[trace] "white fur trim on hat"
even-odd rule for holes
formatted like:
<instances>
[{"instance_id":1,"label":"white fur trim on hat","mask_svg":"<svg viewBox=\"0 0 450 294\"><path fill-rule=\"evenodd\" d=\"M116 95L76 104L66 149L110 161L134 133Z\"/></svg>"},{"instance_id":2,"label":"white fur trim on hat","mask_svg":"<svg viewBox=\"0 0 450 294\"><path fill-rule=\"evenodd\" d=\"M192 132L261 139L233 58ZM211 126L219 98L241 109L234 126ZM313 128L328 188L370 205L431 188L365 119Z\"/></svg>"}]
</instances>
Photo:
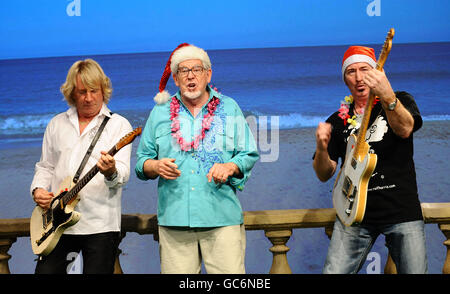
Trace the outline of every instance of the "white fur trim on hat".
<instances>
[{"instance_id":1,"label":"white fur trim on hat","mask_svg":"<svg viewBox=\"0 0 450 294\"><path fill-rule=\"evenodd\" d=\"M170 66L172 73L176 73L178 69L178 64L184 61L192 59L198 59L202 61L203 65L207 68L211 68L211 62L209 57L205 50L202 49L193 45L189 45L179 49L174 52L172 57Z\"/></svg>"},{"instance_id":2,"label":"white fur trim on hat","mask_svg":"<svg viewBox=\"0 0 450 294\"><path fill-rule=\"evenodd\" d=\"M158 104L163 104L167 102L170 98L171 96L167 90L163 90L165 91L160 92L154 97L154 101Z\"/></svg>"},{"instance_id":3,"label":"white fur trim on hat","mask_svg":"<svg viewBox=\"0 0 450 294\"><path fill-rule=\"evenodd\" d=\"M370 57L366 55L362 54L355 54L350 56L343 62L342 69L342 75L344 78L344 75L346 68L350 65L354 63L363 62L365 62L372 66L374 69L376 66L376 62Z\"/></svg>"}]
</instances>

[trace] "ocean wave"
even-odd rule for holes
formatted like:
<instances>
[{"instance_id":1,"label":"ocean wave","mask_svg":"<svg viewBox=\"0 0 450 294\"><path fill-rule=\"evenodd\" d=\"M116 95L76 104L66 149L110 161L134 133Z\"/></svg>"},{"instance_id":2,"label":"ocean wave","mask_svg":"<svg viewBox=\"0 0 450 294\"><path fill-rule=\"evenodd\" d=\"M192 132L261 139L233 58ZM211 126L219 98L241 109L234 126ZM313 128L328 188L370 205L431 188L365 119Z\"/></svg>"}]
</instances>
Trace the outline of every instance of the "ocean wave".
<instances>
[{"instance_id":1,"label":"ocean wave","mask_svg":"<svg viewBox=\"0 0 450 294\"><path fill-rule=\"evenodd\" d=\"M421 118L425 121L437 121L450 120L450 115L426 115L428 116L424 116Z\"/></svg>"},{"instance_id":2,"label":"ocean wave","mask_svg":"<svg viewBox=\"0 0 450 294\"><path fill-rule=\"evenodd\" d=\"M252 117L256 118L256 120L260 129L270 129L274 128L285 129L291 129L298 128L313 127L317 126L321 122L326 120L327 116L316 116L306 115L298 113L294 113L282 115L271 115L257 114L253 113L246 116L247 122Z\"/></svg>"},{"instance_id":3,"label":"ocean wave","mask_svg":"<svg viewBox=\"0 0 450 294\"><path fill-rule=\"evenodd\" d=\"M250 112L244 112L244 115L248 121L252 120L257 122L259 128L268 129L274 128L285 129L312 127L316 127L321 122L325 121L328 115L323 116L317 115L307 115L299 113L281 114L266 114L254 111ZM43 115L30 115L2 117L0 115L0 137L33 136L43 134L48 123L55 114L45 114ZM429 121L450 120L450 115L443 114L445 115L427 115L423 116L423 121ZM125 117L129 118L130 122L134 122L135 125L145 123L146 117L141 115L132 115L128 113Z\"/></svg>"},{"instance_id":4,"label":"ocean wave","mask_svg":"<svg viewBox=\"0 0 450 294\"><path fill-rule=\"evenodd\" d=\"M24 115L18 116L0 117L0 135L31 135L40 134L44 132L47 125L51 119L55 114L46 114L44 115Z\"/></svg>"},{"instance_id":5,"label":"ocean wave","mask_svg":"<svg viewBox=\"0 0 450 294\"><path fill-rule=\"evenodd\" d=\"M248 121L251 116L255 117L259 128L268 129L279 127L277 128L282 129L291 129L300 128L315 127L321 122L325 122L329 115L323 116L306 115L299 113L295 113L279 115L270 115L264 114L257 112L249 112L244 114ZM444 115L427 115L421 117L425 121L445 121L450 120L450 115L442 114Z\"/></svg>"}]
</instances>

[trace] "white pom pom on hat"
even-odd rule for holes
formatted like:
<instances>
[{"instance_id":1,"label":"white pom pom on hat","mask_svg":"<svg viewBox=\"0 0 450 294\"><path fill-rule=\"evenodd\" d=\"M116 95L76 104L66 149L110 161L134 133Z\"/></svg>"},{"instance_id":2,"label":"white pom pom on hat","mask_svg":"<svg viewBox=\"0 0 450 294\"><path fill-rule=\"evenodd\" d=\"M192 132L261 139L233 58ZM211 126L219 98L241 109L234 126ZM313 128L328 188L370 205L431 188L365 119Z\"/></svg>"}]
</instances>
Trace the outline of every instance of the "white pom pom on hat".
<instances>
[{"instance_id":1,"label":"white pom pom on hat","mask_svg":"<svg viewBox=\"0 0 450 294\"><path fill-rule=\"evenodd\" d=\"M167 90L163 90L163 91L158 93L154 98L154 101L158 104L163 104L169 100L171 96L169 92Z\"/></svg>"},{"instance_id":2,"label":"white pom pom on hat","mask_svg":"<svg viewBox=\"0 0 450 294\"><path fill-rule=\"evenodd\" d=\"M182 43L172 52L166 65L162 76L160 82L159 87L159 91L155 97L154 96L154 101L158 104L163 104L167 102L171 97L170 93L165 89L166 86L172 72L176 72L178 69L178 64L186 60L194 59L198 59L202 61L203 65L210 69L211 63L208 55L205 50L190 44L186 43Z\"/></svg>"}]
</instances>

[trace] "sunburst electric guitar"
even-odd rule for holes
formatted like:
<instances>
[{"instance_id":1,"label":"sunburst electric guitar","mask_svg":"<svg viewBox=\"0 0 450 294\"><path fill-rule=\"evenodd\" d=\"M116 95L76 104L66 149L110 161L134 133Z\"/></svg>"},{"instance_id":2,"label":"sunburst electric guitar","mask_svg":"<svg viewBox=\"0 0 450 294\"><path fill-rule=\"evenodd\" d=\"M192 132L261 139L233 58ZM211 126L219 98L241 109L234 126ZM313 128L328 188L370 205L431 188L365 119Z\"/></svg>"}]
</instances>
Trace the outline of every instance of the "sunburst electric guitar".
<instances>
[{"instance_id":1,"label":"sunburst electric guitar","mask_svg":"<svg viewBox=\"0 0 450 294\"><path fill-rule=\"evenodd\" d=\"M80 212L74 211L75 207L80 199L78 194L82 189L99 171L98 167L95 164L86 175L75 184L71 177L67 177L61 184L60 189L61 193L53 198L49 209L45 210L39 206L34 207L30 221L30 228L31 246L34 253L38 255L48 255L56 246L62 234L68 227L72 226L78 222L81 216ZM120 149L129 144L142 133L142 128L138 127L124 137L108 151L109 155L114 156Z\"/></svg>"},{"instance_id":2,"label":"sunburst electric guitar","mask_svg":"<svg viewBox=\"0 0 450 294\"><path fill-rule=\"evenodd\" d=\"M351 226L352 224L359 223L363 220L365 212L367 199L367 191L370 178L376 166L377 160L377 155L369 153L370 146L365 139L375 96L371 93L367 102L360 128L357 135L351 134L348 139L344 163L337 176L333 189L332 198L333 196L333 205L340 220L347 226ZM376 69L381 71L387 58L392 46L392 41L395 31L391 28L386 38L376 66Z\"/></svg>"}]
</instances>

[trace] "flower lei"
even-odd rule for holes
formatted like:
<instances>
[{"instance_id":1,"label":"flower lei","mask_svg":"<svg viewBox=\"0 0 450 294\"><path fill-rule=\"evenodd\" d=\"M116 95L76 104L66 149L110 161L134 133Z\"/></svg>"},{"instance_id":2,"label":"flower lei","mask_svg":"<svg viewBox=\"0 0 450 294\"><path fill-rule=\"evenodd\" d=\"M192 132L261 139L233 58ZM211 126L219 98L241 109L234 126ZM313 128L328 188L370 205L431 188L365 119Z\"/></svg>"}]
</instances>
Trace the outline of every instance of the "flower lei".
<instances>
[{"instance_id":1,"label":"flower lei","mask_svg":"<svg viewBox=\"0 0 450 294\"><path fill-rule=\"evenodd\" d=\"M193 141L189 142L185 141L181 134L180 127L180 123L178 117L179 112L180 108L180 103L176 97L172 97L170 105L170 119L172 122L171 124L172 136L180 146L182 151L187 151L198 148L201 140L205 137L205 133L210 129L212 121L213 121L214 113L220 101L217 97L213 97L209 102L207 106L208 113L204 115L202 122L202 129L199 135L196 136Z\"/></svg>"},{"instance_id":2,"label":"flower lei","mask_svg":"<svg viewBox=\"0 0 450 294\"><path fill-rule=\"evenodd\" d=\"M357 124L356 119L356 115L353 115L350 119L350 115L348 114L350 106L353 102L353 98L352 95L348 95L350 96L345 96L344 100L341 103L338 116L343 120L344 124L344 126L348 123L352 124L354 126L358 125ZM373 105L374 106L377 104L380 99L376 96L374 100ZM363 114L364 112L365 108L364 110L363 108Z\"/></svg>"}]
</instances>

